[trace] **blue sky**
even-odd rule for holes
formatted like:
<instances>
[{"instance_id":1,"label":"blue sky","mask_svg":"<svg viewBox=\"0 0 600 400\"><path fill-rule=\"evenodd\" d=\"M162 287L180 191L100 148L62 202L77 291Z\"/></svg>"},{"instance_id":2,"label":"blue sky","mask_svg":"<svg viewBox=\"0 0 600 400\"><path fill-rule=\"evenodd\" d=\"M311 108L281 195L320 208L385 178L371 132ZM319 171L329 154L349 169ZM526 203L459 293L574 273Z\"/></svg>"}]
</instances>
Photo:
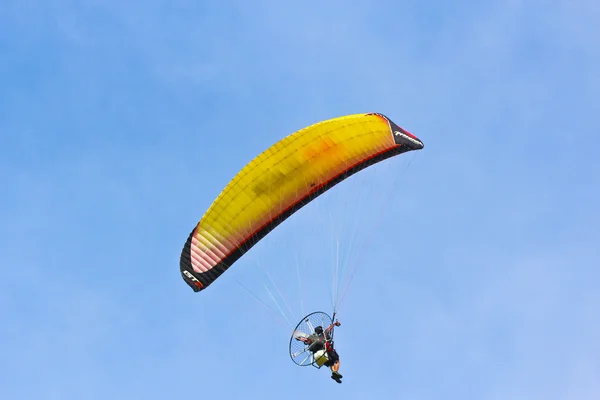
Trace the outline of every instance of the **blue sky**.
<instances>
[{"instance_id":1,"label":"blue sky","mask_svg":"<svg viewBox=\"0 0 600 400\"><path fill-rule=\"evenodd\" d=\"M327 2L211 1L4 1L0 11L0 222L0 297L1 329L0 397L4 399L129 399L226 398L289 399L336 395L346 399L600 399L600 247L600 162L598 157L600 100L600 8L595 1L331 1ZM309 309L330 309L318 263L330 265L330 250L318 238L328 224L318 219L329 198L295 216L202 294L194 294L179 276L179 255L188 233L219 192L244 164L275 141L311 123L347 113L382 112L424 141L424 150L374 169L381 172L350 181L330 196L343 200L342 193L364 194L366 177L392 193L382 223L361 238L372 238L339 315L342 325L335 333L345 381L339 386L322 370L296 367L286 354L290 330L239 287L240 281L260 290L260 265L274 274L284 288L297 283L293 257L300 255L306 264L305 289ZM383 196L368 196L366 202L349 204L369 216ZM286 296L298 317L302 296L288 288Z\"/></svg>"}]
</instances>

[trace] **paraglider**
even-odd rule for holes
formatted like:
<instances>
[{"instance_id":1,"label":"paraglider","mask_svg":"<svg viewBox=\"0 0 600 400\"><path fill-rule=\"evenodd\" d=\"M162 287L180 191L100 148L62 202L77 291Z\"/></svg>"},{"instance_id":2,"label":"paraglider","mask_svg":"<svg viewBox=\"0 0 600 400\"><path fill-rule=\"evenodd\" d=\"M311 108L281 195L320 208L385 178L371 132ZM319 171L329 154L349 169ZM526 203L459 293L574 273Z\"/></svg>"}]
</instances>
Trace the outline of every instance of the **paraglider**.
<instances>
[{"instance_id":1,"label":"paraglider","mask_svg":"<svg viewBox=\"0 0 600 400\"><path fill-rule=\"evenodd\" d=\"M345 116L326 120L304 128L284 138L267 149L247 164L229 183L214 201L191 232L182 249L180 260L181 277L194 292L204 291L255 245L279 225L303 207L347 178L372 165L387 159L410 151L422 149L424 145L417 137L400 127L383 114L375 113L364 113ZM333 328L341 324L322 312L316 312L304 317L295 329L290 342L290 356L297 365L306 366L310 365L320 368L324 365L330 367L333 379L340 383L339 356L333 345Z\"/></svg>"},{"instance_id":2,"label":"paraglider","mask_svg":"<svg viewBox=\"0 0 600 400\"><path fill-rule=\"evenodd\" d=\"M234 177L212 204L190 234L183 248L180 259L180 268L183 279L196 292L205 290L253 246L276 227L301 208L348 177L374 164L406 152L423 148L423 143L415 136L397 125L383 114L368 113L340 117L320 122L296 132L279 141L252 160Z\"/></svg>"},{"instance_id":3,"label":"paraglider","mask_svg":"<svg viewBox=\"0 0 600 400\"><path fill-rule=\"evenodd\" d=\"M335 348L333 339L334 327L338 327L341 325L339 321L335 321L325 313L321 312L314 312L304 317L298 324L293 332L289 347L292 360L298 365L303 366L307 366L311 365L317 368L324 366L330 367L332 373L331 378L340 384L342 376L339 372L340 360L339 355ZM301 342L303 346L296 343Z\"/></svg>"}]
</instances>

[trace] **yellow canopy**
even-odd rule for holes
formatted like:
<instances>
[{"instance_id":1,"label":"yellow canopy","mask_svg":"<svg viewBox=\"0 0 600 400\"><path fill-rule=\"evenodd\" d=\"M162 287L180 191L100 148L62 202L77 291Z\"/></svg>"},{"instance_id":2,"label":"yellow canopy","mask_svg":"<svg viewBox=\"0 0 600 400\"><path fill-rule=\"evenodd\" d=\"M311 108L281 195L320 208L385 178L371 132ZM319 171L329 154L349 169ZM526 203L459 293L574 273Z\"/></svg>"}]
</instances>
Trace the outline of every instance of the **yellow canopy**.
<instances>
[{"instance_id":1,"label":"yellow canopy","mask_svg":"<svg viewBox=\"0 0 600 400\"><path fill-rule=\"evenodd\" d=\"M422 149L424 144L413 135L401 128L384 115L376 113L367 113L344 116L320 122L289 135L266 150L245 166L230 182L212 204L191 233L182 251L180 265L183 278L196 292L207 287L248 250L269 232L300 208L351 175L377 162L408 151Z\"/></svg>"}]
</instances>

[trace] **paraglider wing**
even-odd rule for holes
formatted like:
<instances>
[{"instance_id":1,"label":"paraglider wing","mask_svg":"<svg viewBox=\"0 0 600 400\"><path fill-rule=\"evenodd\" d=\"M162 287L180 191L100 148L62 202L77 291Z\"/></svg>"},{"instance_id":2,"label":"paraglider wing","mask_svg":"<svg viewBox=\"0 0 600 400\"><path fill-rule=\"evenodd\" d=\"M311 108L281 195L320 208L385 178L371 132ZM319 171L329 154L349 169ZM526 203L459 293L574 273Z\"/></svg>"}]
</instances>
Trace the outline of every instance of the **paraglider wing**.
<instances>
[{"instance_id":1,"label":"paraglider wing","mask_svg":"<svg viewBox=\"0 0 600 400\"><path fill-rule=\"evenodd\" d=\"M196 292L205 289L256 243L291 215L317 197L348 177L367 167L390 157L414 150L423 149L423 143L416 137L397 125L384 115L375 113L345 116L323 121L296 132L276 143L247 164L229 183L212 204L190 234L182 250L180 261L181 274L186 283Z\"/></svg>"}]
</instances>

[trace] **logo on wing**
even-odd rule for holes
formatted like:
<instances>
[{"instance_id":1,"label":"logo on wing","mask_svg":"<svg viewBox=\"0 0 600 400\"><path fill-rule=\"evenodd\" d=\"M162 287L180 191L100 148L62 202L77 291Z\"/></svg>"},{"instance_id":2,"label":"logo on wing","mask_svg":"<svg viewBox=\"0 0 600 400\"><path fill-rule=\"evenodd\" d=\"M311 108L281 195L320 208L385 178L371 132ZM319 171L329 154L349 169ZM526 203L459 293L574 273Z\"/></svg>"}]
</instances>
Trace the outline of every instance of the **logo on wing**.
<instances>
[{"instance_id":1,"label":"logo on wing","mask_svg":"<svg viewBox=\"0 0 600 400\"><path fill-rule=\"evenodd\" d=\"M418 146L421 147L423 146L423 143L417 139L414 138L400 131L394 131L395 140L397 144L402 144L402 140L399 139L404 139L409 141Z\"/></svg>"}]
</instances>

